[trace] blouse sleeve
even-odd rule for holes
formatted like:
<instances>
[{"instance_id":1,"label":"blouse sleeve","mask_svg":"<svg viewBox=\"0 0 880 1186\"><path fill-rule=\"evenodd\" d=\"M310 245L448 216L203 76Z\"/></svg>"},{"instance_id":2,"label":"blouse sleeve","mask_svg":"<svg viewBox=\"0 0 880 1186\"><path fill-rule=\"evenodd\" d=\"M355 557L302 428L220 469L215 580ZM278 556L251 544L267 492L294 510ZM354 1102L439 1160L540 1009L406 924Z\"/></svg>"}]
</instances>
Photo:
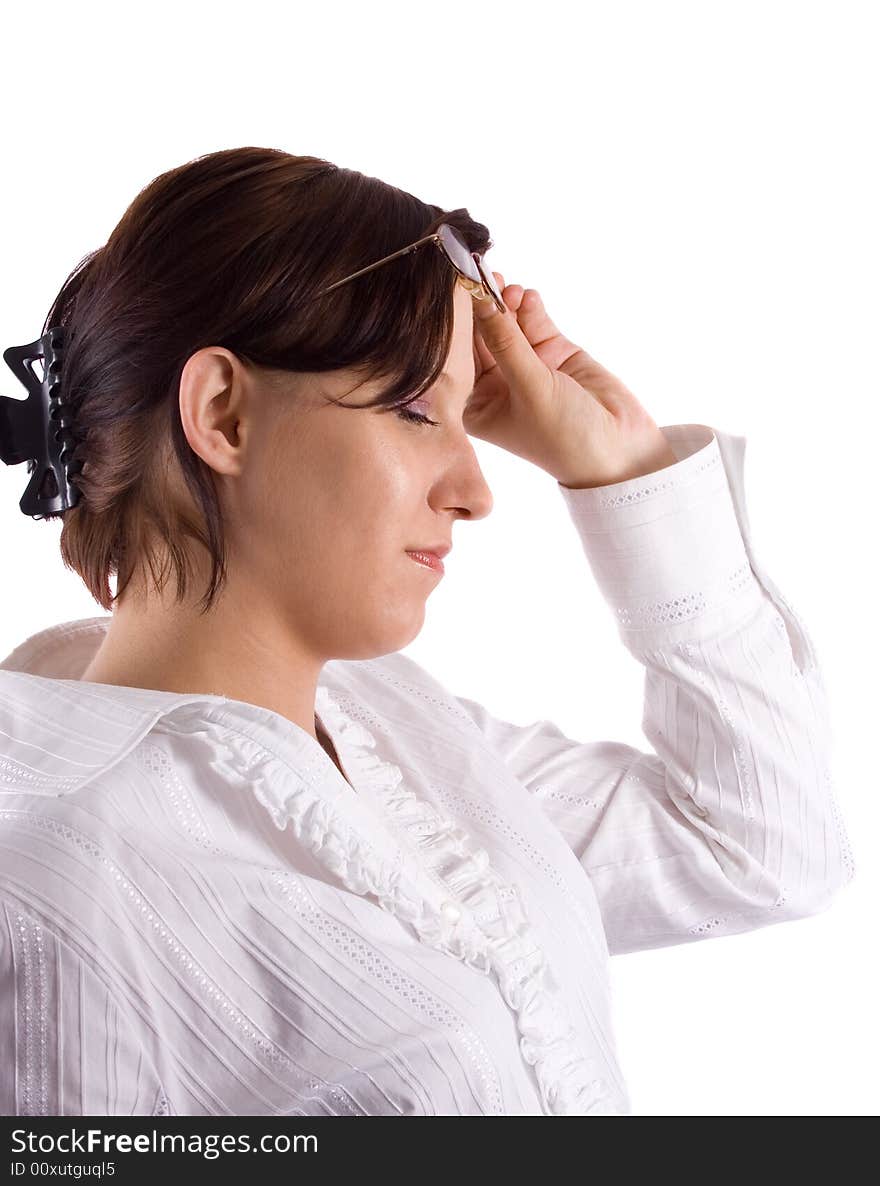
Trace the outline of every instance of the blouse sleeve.
<instances>
[{"instance_id":1,"label":"blouse sleeve","mask_svg":"<svg viewBox=\"0 0 880 1186\"><path fill-rule=\"evenodd\" d=\"M456 696L487 740L556 825L588 874L598 899L611 955L741 932L823 911L855 870L832 784L830 727L824 686L814 647L802 621L760 565L751 543L741 477L745 441L700 424L663 428L679 460L658 472L604 487L577 490L559 486L602 595L614 613L621 642L645 669L642 729L652 749L644 751L619 742L573 740L546 719L524 727L501 720L473 700Z\"/></svg>"},{"instance_id":2,"label":"blouse sleeve","mask_svg":"<svg viewBox=\"0 0 880 1186\"><path fill-rule=\"evenodd\" d=\"M0 1115L152 1115L167 1112L167 1103L158 1078L100 978L73 950L19 904L0 897Z\"/></svg>"}]
</instances>

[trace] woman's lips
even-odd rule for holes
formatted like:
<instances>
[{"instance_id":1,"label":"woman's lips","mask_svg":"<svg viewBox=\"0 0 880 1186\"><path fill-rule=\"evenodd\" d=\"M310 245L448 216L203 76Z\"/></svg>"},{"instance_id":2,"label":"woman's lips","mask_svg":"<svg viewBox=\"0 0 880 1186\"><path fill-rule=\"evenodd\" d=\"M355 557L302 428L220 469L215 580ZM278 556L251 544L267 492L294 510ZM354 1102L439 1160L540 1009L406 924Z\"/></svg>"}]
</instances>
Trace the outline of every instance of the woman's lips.
<instances>
[{"instance_id":1,"label":"woman's lips","mask_svg":"<svg viewBox=\"0 0 880 1186\"><path fill-rule=\"evenodd\" d=\"M442 575L445 570L442 560L434 553L417 551L411 551L407 550L407 554L417 562L425 567L429 568Z\"/></svg>"}]
</instances>

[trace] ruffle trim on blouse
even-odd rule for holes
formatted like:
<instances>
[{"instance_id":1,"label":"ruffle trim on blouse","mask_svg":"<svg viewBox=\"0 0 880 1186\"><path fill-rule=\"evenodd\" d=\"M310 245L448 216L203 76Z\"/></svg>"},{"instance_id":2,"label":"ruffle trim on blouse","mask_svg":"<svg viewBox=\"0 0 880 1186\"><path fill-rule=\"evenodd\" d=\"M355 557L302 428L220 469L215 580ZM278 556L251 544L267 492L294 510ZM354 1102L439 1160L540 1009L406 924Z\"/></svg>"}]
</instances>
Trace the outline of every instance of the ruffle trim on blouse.
<instances>
[{"instance_id":1,"label":"ruffle trim on blouse","mask_svg":"<svg viewBox=\"0 0 880 1186\"><path fill-rule=\"evenodd\" d=\"M440 934L447 949L469 914L481 939L482 969L495 972L504 1001L516 1012L522 1057L535 1071L546 1109L554 1114L586 1114L601 1111L609 1096L605 1081L590 1077L590 1059L580 1051L578 1033L571 1023L545 954L527 917L518 885L504 881L492 867L487 850L473 847L468 833L432 804L421 799L404 785L401 768L375 755L376 740L370 732L346 714L325 687L319 686L315 704L320 715L345 747L344 763L358 785L367 785L383 804L390 822L417 852L422 866L464 907L461 920L449 921L439 910L421 918L416 924L421 936L427 928L432 938Z\"/></svg>"},{"instance_id":2,"label":"ruffle trim on blouse","mask_svg":"<svg viewBox=\"0 0 880 1186\"><path fill-rule=\"evenodd\" d=\"M484 974L495 973L504 999L516 1015L521 1055L534 1070L546 1111L559 1115L615 1114L606 1082L590 1076L592 1059L581 1051L578 1035L569 1018L556 981L527 918L517 885L503 881L492 867L486 849L471 849L468 836L454 821L404 787L400 767L376 757L374 735L343 711L326 687L317 686L316 709L356 786L366 791L384 808L388 825L404 842L392 859L385 855L345 815L367 811L367 804L347 800L344 809L320 793L322 781L331 789L323 750L297 770L262 744L220 722L198 720L194 732L208 734L213 752L209 766L229 782L253 793L281 831L290 823L298 840L356 894L372 893L384 909L413 926L421 941L458 959ZM407 876L406 848L412 853L408 867L425 870L462 910L445 912L415 888L415 878Z\"/></svg>"},{"instance_id":3,"label":"ruffle trim on blouse","mask_svg":"<svg viewBox=\"0 0 880 1186\"><path fill-rule=\"evenodd\" d=\"M295 835L322 863L355 893L374 893L385 909L391 909L408 922L414 922L420 915L423 905L419 899L407 896L401 883L403 869L364 842L360 833L351 828L335 806L316 793L308 776L293 770L289 764L266 749L264 745L242 733L230 733L228 726L217 722L197 731L209 735L211 747L217 752L209 759L209 766L231 785L252 793L266 810L279 831L291 824Z\"/></svg>"}]
</instances>

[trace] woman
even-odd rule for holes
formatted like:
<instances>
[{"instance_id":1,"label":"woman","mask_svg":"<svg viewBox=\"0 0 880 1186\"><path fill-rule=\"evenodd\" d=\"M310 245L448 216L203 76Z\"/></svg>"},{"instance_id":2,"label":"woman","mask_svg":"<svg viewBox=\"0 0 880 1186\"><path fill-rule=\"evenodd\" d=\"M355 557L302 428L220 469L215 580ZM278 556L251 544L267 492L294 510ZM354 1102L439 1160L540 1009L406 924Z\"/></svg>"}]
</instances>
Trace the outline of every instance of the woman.
<instances>
[{"instance_id":1,"label":"woman","mask_svg":"<svg viewBox=\"0 0 880 1186\"><path fill-rule=\"evenodd\" d=\"M557 330L536 291L502 283L480 260L491 240L483 224L321 159L246 147L207 155L157 178L138 195L108 240L70 275L47 318L41 393L63 427L38 466L6 400L4 460L35 465L22 510L63 514L61 553L109 616L60 623L22 641L0 669L2 1016L14 1057L0 1066L0 1103L5 1114L628 1114L631 1109L612 1034L608 955L736 933L820 912L853 872L831 786L825 690L806 628L758 564L750 544L742 485L743 440L699 424L659 428L624 385ZM625 646L646 669L644 730L654 749L568 738L548 720L518 727L448 690L400 650L417 636L457 520L485 517L493 504L469 437L496 443L554 476Z\"/></svg>"}]
</instances>

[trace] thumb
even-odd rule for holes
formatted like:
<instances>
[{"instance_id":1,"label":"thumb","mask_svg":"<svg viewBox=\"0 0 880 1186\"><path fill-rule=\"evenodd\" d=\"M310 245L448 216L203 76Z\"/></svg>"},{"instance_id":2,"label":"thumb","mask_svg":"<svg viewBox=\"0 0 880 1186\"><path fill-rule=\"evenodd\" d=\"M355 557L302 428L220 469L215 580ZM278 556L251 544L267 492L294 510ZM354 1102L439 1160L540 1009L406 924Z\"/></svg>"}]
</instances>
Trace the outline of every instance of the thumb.
<instances>
[{"instance_id":1,"label":"thumb","mask_svg":"<svg viewBox=\"0 0 880 1186\"><path fill-rule=\"evenodd\" d=\"M492 299L473 299L474 324L511 389L534 391L549 382L550 372L545 363L538 357L519 324L516 313L509 308L502 314ZM497 272L493 274L503 289L503 278Z\"/></svg>"}]
</instances>

